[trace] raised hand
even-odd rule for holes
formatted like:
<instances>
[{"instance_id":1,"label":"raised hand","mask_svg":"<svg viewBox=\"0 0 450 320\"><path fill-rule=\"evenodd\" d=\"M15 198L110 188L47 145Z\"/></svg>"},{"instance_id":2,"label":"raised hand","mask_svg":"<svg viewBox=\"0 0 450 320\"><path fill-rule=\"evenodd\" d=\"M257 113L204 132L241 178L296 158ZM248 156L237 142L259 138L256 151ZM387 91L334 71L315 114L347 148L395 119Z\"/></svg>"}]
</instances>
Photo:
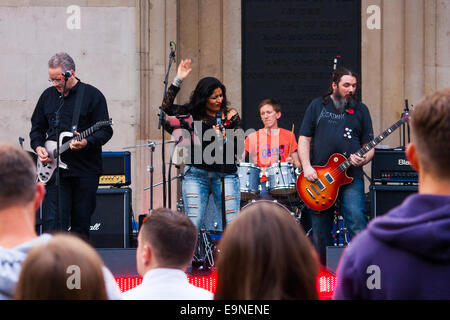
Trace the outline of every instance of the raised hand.
<instances>
[{"instance_id":1,"label":"raised hand","mask_svg":"<svg viewBox=\"0 0 450 320\"><path fill-rule=\"evenodd\" d=\"M191 61L191 59L184 59L186 60L181 60L180 64L179 64L177 72L177 76L184 80L189 74L192 70L190 67Z\"/></svg>"}]
</instances>

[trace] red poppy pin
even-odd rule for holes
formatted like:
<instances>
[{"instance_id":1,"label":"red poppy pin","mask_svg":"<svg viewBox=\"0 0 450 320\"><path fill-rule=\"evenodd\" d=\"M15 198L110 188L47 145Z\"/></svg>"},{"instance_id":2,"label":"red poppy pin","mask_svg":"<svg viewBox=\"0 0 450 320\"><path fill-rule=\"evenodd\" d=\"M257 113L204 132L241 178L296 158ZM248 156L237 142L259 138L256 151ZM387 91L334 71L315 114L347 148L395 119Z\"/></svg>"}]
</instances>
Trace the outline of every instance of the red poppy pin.
<instances>
[{"instance_id":1,"label":"red poppy pin","mask_svg":"<svg viewBox=\"0 0 450 320\"><path fill-rule=\"evenodd\" d=\"M344 110L349 114L354 114L354 109L348 108Z\"/></svg>"}]
</instances>

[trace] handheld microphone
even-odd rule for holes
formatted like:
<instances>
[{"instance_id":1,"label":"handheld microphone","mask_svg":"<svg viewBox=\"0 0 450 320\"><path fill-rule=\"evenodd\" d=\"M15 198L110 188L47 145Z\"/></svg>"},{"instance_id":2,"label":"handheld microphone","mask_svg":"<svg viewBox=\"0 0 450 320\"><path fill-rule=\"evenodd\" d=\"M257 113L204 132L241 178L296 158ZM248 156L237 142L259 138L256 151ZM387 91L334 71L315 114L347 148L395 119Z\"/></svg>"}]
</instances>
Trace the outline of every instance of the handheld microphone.
<instances>
[{"instance_id":1,"label":"handheld microphone","mask_svg":"<svg viewBox=\"0 0 450 320\"><path fill-rule=\"evenodd\" d=\"M64 76L65 80L66 80L72 76L72 72L69 70L68 70L64 72L63 71L62 76Z\"/></svg>"},{"instance_id":2,"label":"handheld microphone","mask_svg":"<svg viewBox=\"0 0 450 320\"><path fill-rule=\"evenodd\" d=\"M219 126L220 129L222 129L222 122L221 111L217 111L216 114L216 125Z\"/></svg>"},{"instance_id":3,"label":"handheld microphone","mask_svg":"<svg viewBox=\"0 0 450 320\"><path fill-rule=\"evenodd\" d=\"M216 126L218 126L220 132L219 132L218 136L219 140L222 136L222 129L223 131L222 122L221 111L217 111L216 114ZM219 148L220 152L223 152L223 145L221 144Z\"/></svg>"}]
</instances>

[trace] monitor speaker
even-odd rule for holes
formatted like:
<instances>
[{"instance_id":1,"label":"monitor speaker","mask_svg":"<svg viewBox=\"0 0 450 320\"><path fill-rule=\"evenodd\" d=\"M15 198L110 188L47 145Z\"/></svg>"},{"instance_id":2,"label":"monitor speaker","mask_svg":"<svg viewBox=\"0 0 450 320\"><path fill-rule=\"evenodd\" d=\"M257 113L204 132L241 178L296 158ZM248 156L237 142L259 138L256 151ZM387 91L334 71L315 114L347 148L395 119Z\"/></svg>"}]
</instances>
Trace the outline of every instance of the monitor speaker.
<instances>
[{"instance_id":1,"label":"monitor speaker","mask_svg":"<svg viewBox=\"0 0 450 320\"><path fill-rule=\"evenodd\" d=\"M393 208L401 204L406 197L412 194L417 193L418 189L417 185L370 185L371 209L371 219L386 213Z\"/></svg>"},{"instance_id":2,"label":"monitor speaker","mask_svg":"<svg viewBox=\"0 0 450 320\"><path fill-rule=\"evenodd\" d=\"M339 262L344 250L347 247L343 246L327 246L326 249L326 264L329 271L333 273L336 273Z\"/></svg>"},{"instance_id":3,"label":"monitor speaker","mask_svg":"<svg viewBox=\"0 0 450 320\"><path fill-rule=\"evenodd\" d=\"M91 218L90 235L90 241L93 246L97 248L129 248L131 239L132 229L131 218L132 220L131 199L131 188L99 188L97 192L97 201L95 211Z\"/></svg>"}]
</instances>

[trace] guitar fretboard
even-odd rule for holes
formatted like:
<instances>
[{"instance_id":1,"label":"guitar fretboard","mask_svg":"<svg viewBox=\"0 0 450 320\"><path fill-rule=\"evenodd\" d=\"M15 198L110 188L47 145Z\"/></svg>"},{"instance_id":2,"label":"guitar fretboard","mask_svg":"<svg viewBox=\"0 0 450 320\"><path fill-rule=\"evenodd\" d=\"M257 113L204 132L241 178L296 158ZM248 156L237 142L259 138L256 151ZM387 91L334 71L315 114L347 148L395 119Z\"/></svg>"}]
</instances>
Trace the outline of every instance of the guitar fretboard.
<instances>
[{"instance_id":1,"label":"guitar fretboard","mask_svg":"<svg viewBox=\"0 0 450 320\"><path fill-rule=\"evenodd\" d=\"M70 144L72 140L80 141L90 135L94 132L102 127L112 125L112 120L108 120L110 121L102 121L98 122L89 128L84 131L79 134L81 135L76 136L62 144L60 147L60 151L59 153L61 154L70 148Z\"/></svg>"},{"instance_id":2,"label":"guitar fretboard","mask_svg":"<svg viewBox=\"0 0 450 320\"><path fill-rule=\"evenodd\" d=\"M400 119L387 129L368 143L363 147L356 152L354 153L358 156L361 157L366 153L372 149L381 142L399 127L408 120L409 115L406 115ZM342 163L338 168L342 171L346 171L351 165L350 160L348 159Z\"/></svg>"}]
</instances>

